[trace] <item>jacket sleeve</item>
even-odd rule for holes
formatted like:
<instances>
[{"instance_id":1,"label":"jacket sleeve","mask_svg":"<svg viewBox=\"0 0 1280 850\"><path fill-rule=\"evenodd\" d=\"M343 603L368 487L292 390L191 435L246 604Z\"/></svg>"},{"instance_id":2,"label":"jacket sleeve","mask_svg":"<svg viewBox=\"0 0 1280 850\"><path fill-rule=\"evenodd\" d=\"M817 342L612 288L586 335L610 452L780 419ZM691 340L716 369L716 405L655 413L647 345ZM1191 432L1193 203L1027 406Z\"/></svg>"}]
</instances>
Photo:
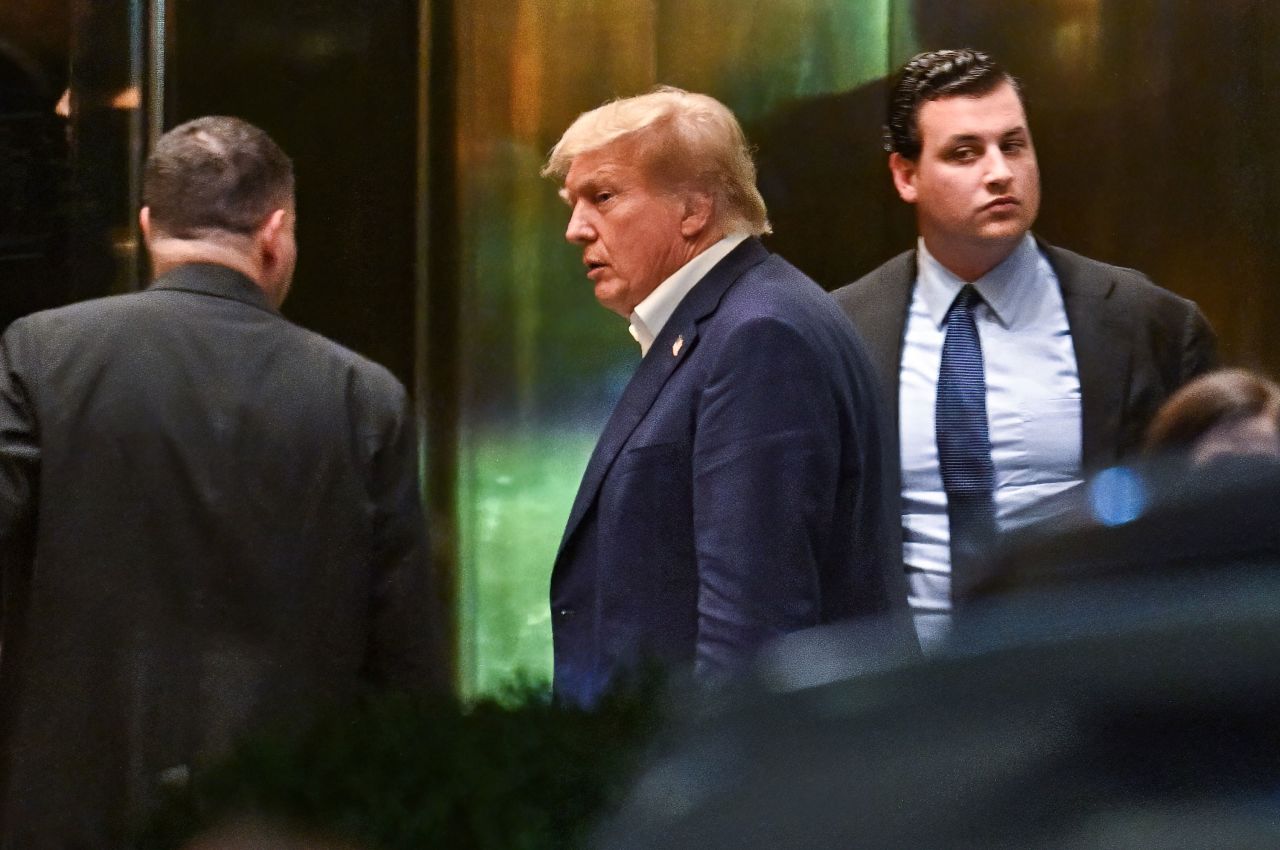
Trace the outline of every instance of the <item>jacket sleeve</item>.
<instances>
[{"instance_id":1,"label":"jacket sleeve","mask_svg":"<svg viewBox=\"0 0 1280 850\"><path fill-rule=\"evenodd\" d=\"M4 560L0 567L0 592L6 612L14 602L14 597L27 576L34 545L36 504L41 456L38 423L34 408L22 370L22 363L29 360L24 351L24 324L16 323L0 339L0 552Z\"/></svg>"},{"instance_id":2,"label":"jacket sleeve","mask_svg":"<svg viewBox=\"0 0 1280 850\"><path fill-rule=\"evenodd\" d=\"M370 455L369 490L372 505L374 542L372 551L371 630L366 662L367 674L375 685L415 693L444 693L451 688L448 648L443 619L443 601L430 554L428 533L420 496L417 443L412 408L397 381L395 408L385 415Z\"/></svg>"},{"instance_id":3,"label":"jacket sleeve","mask_svg":"<svg viewBox=\"0 0 1280 850\"><path fill-rule=\"evenodd\" d=\"M829 364L823 363L801 332L775 319L757 319L733 330L712 366L698 406L693 458L694 531L698 578L698 626L695 668L700 676L732 668L770 638L816 624L820 615L820 559L829 543L841 466L839 411L828 377Z\"/></svg>"}]
</instances>

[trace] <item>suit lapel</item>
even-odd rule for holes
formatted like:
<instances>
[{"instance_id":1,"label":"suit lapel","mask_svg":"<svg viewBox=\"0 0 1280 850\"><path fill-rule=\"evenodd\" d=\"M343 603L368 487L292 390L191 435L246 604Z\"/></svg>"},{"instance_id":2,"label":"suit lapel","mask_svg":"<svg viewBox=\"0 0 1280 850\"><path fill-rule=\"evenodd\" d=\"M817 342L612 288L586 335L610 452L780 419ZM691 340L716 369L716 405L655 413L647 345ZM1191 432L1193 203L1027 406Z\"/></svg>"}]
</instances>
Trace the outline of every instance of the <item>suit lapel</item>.
<instances>
[{"instance_id":1,"label":"suit lapel","mask_svg":"<svg viewBox=\"0 0 1280 850\"><path fill-rule=\"evenodd\" d=\"M756 238L744 241L711 269L690 291L677 307L634 373L605 427L589 461L573 505L561 543L561 552L596 498L606 474L629 437L652 407L664 385L680 364L687 360L698 343L700 323L716 309L728 288L749 268L765 260L770 254Z\"/></svg>"},{"instance_id":2,"label":"suit lapel","mask_svg":"<svg viewBox=\"0 0 1280 850\"><path fill-rule=\"evenodd\" d=\"M1091 273L1079 257L1069 252L1041 243L1058 277L1076 357L1081 387L1082 427L1082 463L1086 472L1109 465L1117 459L1116 448L1119 444L1132 366L1132 336L1127 319L1111 297L1115 287L1115 280Z\"/></svg>"},{"instance_id":3,"label":"suit lapel","mask_svg":"<svg viewBox=\"0 0 1280 850\"><path fill-rule=\"evenodd\" d=\"M916 253L913 249L898 256L885 266L881 278L870 287L866 298L859 306L858 329L867 347L882 385L881 389L892 428L892 437L896 446L898 432L900 371L906 324L916 275Z\"/></svg>"}]
</instances>

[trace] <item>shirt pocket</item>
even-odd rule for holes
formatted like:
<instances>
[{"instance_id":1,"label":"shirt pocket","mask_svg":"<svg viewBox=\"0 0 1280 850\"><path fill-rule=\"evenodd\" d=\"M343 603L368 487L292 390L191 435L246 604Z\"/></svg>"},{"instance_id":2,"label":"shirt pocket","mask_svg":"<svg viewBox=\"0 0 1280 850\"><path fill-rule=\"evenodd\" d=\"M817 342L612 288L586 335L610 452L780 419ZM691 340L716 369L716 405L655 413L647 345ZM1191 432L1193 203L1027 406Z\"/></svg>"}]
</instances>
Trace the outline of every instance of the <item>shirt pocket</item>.
<instances>
[{"instance_id":1,"label":"shirt pocket","mask_svg":"<svg viewBox=\"0 0 1280 850\"><path fill-rule=\"evenodd\" d=\"M1081 400L1079 396L1025 399L1019 404L1018 439L1019 444L1014 454L1017 459L1006 484L1013 486L1021 486L1072 482L1079 478L1081 466Z\"/></svg>"}]
</instances>

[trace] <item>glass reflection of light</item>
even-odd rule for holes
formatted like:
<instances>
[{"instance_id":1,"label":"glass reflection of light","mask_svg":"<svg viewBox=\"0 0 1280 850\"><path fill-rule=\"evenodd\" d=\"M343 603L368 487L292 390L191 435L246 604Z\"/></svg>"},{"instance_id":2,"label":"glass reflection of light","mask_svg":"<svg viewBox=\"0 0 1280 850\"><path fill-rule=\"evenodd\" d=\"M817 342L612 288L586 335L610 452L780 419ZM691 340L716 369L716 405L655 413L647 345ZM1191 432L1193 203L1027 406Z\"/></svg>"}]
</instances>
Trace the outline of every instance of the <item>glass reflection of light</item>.
<instances>
[{"instance_id":1,"label":"glass reflection of light","mask_svg":"<svg viewBox=\"0 0 1280 850\"><path fill-rule=\"evenodd\" d=\"M1101 3L1097 0L1058 0L1059 21L1051 36L1052 51L1055 61L1082 85L1098 70L1101 54L1102 25L1101 18Z\"/></svg>"},{"instance_id":2,"label":"glass reflection of light","mask_svg":"<svg viewBox=\"0 0 1280 850\"><path fill-rule=\"evenodd\" d=\"M1124 467L1111 467L1100 472L1089 484L1089 504L1094 518L1103 525L1113 527L1135 521L1144 511L1148 501L1147 489L1141 477L1131 469Z\"/></svg>"}]
</instances>

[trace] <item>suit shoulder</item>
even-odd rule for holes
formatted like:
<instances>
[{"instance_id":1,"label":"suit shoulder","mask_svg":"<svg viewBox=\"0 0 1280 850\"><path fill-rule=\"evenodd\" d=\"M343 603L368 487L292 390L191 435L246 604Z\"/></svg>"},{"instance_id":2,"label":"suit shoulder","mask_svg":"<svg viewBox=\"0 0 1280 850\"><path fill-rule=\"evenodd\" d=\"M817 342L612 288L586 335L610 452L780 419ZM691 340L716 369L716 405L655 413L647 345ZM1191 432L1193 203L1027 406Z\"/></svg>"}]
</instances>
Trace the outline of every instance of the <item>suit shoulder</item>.
<instances>
[{"instance_id":1,"label":"suit shoulder","mask_svg":"<svg viewBox=\"0 0 1280 850\"><path fill-rule=\"evenodd\" d=\"M780 255L772 253L765 261L745 272L737 285L728 290L720 311L727 317L736 321L767 320L804 324L821 318L824 314L837 315L830 297L815 281Z\"/></svg>"},{"instance_id":2,"label":"suit shoulder","mask_svg":"<svg viewBox=\"0 0 1280 850\"><path fill-rule=\"evenodd\" d=\"M828 292L810 278L779 255L772 255L768 260L748 272L736 287L731 288L710 321L709 329L716 340L715 346L736 344L748 339L784 344L796 352L805 351L824 360L834 357L843 358L857 346L856 331Z\"/></svg>"},{"instance_id":3,"label":"suit shoulder","mask_svg":"<svg viewBox=\"0 0 1280 850\"><path fill-rule=\"evenodd\" d=\"M872 299L881 299L885 287L913 280L915 272L915 249L910 249L899 254L851 283L837 289L832 293L836 300L846 311L854 309Z\"/></svg>"},{"instance_id":4,"label":"suit shoulder","mask_svg":"<svg viewBox=\"0 0 1280 850\"><path fill-rule=\"evenodd\" d=\"M1094 277L1104 277L1119 281L1132 282L1142 285L1156 286L1148 275L1136 269L1106 262L1085 256L1077 252L1058 246L1041 243L1041 248L1049 257L1054 267L1058 269L1064 268L1077 274L1084 274Z\"/></svg>"},{"instance_id":5,"label":"suit shoulder","mask_svg":"<svg viewBox=\"0 0 1280 850\"><path fill-rule=\"evenodd\" d=\"M1140 270L1093 259L1063 248L1045 245L1044 247L1060 277L1066 272L1078 278L1113 283L1117 294L1141 307L1151 310L1171 310L1184 315L1187 311L1198 312L1199 308L1194 302L1162 287Z\"/></svg>"},{"instance_id":6,"label":"suit shoulder","mask_svg":"<svg viewBox=\"0 0 1280 850\"><path fill-rule=\"evenodd\" d=\"M136 319L141 293L131 293L96 298L35 312L16 319L5 328L3 338L7 358L33 365L38 362L48 366L44 361L88 345L95 345L93 341L126 338L137 334L139 323Z\"/></svg>"},{"instance_id":7,"label":"suit shoulder","mask_svg":"<svg viewBox=\"0 0 1280 850\"><path fill-rule=\"evenodd\" d=\"M351 375L359 385L376 394L398 400L407 395L403 383L386 367L319 333L287 321L290 332L296 335L306 352L305 356L313 361L322 360Z\"/></svg>"},{"instance_id":8,"label":"suit shoulder","mask_svg":"<svg viewBox=\"0 0 1280 850\"><path fill-rule=\"evenodd\" d=\"M118 317L123 318L139 308L142 298L142 292L104 296L35 312L16 319L9 325L9 329L53 329L64 326L74 326L91 323L95 325Z\"/></svg>"}]
</instances>

